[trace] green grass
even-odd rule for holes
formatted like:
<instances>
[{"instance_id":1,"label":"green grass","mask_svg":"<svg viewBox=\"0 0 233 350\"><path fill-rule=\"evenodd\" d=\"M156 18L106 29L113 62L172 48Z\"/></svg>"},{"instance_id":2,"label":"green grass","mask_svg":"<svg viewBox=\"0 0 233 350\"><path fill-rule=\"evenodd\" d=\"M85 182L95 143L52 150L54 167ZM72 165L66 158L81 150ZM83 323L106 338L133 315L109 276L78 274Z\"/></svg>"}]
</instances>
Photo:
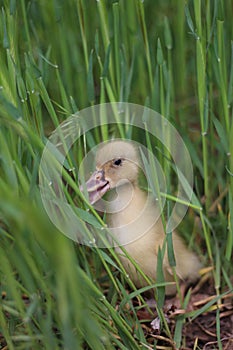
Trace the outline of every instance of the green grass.
<instances>
[{"instance_id":1,"label":"green grass","mask_svg":"<svg viewBox=\"0 0 233 350\"><path fill-rule=\"evenodd\" d=\"M145 335L138 316L138 308L132 302L133 297L140 295L125 273L115 252L77 245L64 236L52 225L43 208L38 187L38 174L41 155L47 138L58 125L78 110L99 103L121 101L145 105L161 113L177 128L186 143L193 162L195 195L188 213L180 228L180 232L193 249L200 255L204 265L213 266L216 299L199 310L177 316L174 333L170 330L163 313L164 288L162 283L158 291L158 313L164 324L164 334L180 348L185 344L182 338L182 327L189 318L195 319L215 303L219 303L223 293L232 290L233 206L233 54L232 0L157 1L123 0L118 1L62 0L47 1L1 0L0 27L0 280L1 301L0 306L0 347L11 349L154 349L153 344ZM113 135L132 135L140 142L142 135L136 130L129 130L118 123L116 129L103 127L89 134L72 149L70 167L81 160L84 152L79 146L84 144L87 149ZM167 168L167 178L169 191L168 202L173 205L175 184L172 178L172 171ZM216 331L219 350L222 346L219 311L216 315ZM69 200L85 210L86 204L78 194ZM97 213L92 211L90 215L103 224ZM192 348L199 349L198 341ZM193 226L194 218L199 228Z\"/></svg>"}]
</instances>

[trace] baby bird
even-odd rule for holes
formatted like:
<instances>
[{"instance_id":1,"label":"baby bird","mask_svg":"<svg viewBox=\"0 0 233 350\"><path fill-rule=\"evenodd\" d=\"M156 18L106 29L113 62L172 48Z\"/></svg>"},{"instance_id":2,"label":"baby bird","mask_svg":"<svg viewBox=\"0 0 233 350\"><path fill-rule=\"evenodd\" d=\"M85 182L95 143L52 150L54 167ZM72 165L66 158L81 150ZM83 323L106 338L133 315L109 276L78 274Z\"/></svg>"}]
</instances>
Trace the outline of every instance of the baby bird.
<instances>
[{"instance_id":1,"label":"baby bird","mask_svg":"<svg viewBox=\"0 0 233 350\"><path fill-rule=\"evenodd\" d=\"M151 196L139 188L138 183L138 177L140 162L139 155L135 146L130 141L114 140L104 144L98 151L96 157L96 170L86 184L91 205L100 200L105 193L109 192L108 201L105 202L105 209L107 213L106 220L111 233L115 238L118 245L114 248L118 253L123 265L130 277L138 288L145 287L147 283L134 266L124 254L120 246L123 246L145 274L156 282L157 261L159 246L161 250L166 238L162 223L158 206ZM176 260L176 272L180 280L190 283L198 279L201 265L196 255L188 250L181 238L180 238L175 231L172 233L174 253ZM163 262L163 269L165 281L170 282L174 281L173 273L168 261L167 253L165 251ZM176 290L175 284L166 285L166 294L169 295L175 294Z\"/></svg>"}]
</instances>

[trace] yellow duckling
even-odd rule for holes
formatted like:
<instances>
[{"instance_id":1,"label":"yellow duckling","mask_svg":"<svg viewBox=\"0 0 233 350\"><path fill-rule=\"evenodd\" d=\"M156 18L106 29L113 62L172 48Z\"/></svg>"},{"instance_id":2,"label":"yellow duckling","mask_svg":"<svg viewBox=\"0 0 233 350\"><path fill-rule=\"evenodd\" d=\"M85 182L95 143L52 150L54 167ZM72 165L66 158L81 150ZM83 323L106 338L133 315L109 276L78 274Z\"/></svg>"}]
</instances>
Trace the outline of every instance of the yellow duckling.
<instances>
[{"instance_id":1,"label":"yellow duckling","mask_svg":"<svg viewBox=\"0 0 233 350\"><path fill-rule=\"evenodd\" d=\"M109 191L109 201L105 201L105 207L107 214L106 218L108 226L119 244L116 249L123 264L130 277L138 288L148 285L119 247L123 246L147 276L156 281L157 258L159 247L162 248L165 238L165 234L162 222L159 216L159 208L155 201L138 187L139 157L136 147L131 142L119 140L115 140L104 144L98 151L96 157L96 170L86 184L90 202L93 204L101 199L104 194ZM190 283L198 279L201 265L196 255L188 250L181 238L173 231L173 245L176 262L176 272L180 280ZM172 282L174 280L171 268L169 264L166 252L163 261L163 268L165 281ZM175 294L176 290L176 285L167 285L165 294L170 295Z\"/></svg>"}]
</instances>

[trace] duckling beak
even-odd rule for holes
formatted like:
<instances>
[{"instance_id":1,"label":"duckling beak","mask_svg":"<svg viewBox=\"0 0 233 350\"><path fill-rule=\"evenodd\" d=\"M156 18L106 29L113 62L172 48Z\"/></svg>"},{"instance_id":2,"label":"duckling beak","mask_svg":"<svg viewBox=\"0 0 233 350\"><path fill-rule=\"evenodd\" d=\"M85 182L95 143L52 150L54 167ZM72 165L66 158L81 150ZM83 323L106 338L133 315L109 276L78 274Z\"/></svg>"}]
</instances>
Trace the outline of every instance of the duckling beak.
<instances>
[{"instance_id":1,"label":"duckling beak","mask_svg":"<svg viewBox=\"0 0 233 350\"><path fill-rule=\"evenodd\" d=\"M99 200L110 188L109 182L105 179L104 171L102 170L99 170L95 171L86 183L87 193L88 191L89 199L90 203L93 204Z\"/></svg>"}]
</instances>

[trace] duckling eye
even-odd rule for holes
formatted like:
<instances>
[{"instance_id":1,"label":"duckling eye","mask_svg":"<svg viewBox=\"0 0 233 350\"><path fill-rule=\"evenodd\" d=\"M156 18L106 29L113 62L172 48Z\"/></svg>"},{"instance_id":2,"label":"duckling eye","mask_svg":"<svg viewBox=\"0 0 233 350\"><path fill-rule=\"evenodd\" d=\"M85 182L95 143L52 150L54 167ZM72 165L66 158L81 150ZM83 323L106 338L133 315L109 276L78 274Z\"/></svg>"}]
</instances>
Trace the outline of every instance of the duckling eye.
<instances>
[{"instance_id":1,"label":"duckling eye","mask_svg":"<svg viewBox=\"0 0 233 350\"><path fill-rule=\"evenodd\" d=\"M114 161L114 165L118 166L122 163L122 159L118 159Z\"/></svg>"}]
</instances>

